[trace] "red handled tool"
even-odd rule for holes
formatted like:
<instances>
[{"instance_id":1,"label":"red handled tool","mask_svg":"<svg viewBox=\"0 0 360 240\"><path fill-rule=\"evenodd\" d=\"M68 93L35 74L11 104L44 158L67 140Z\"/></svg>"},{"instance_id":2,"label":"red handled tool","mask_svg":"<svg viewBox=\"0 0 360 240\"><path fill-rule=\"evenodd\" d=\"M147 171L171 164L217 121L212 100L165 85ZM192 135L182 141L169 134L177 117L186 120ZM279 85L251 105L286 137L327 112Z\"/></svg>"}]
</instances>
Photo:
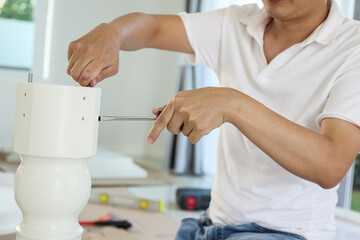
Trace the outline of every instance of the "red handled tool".
<instances>
[{"instance_id":1,"label":"red handled tool","mask_svg":"<svg viewBox=\"0 0 360 240\"><path fill-rule=\"evenodd\" d=\"M127 229L131 227L132 226L131 223L125 220L121 220L123 221L79 221L79 224L83 226L113 226L119 228Z\"/></svg>"}]
</instances>

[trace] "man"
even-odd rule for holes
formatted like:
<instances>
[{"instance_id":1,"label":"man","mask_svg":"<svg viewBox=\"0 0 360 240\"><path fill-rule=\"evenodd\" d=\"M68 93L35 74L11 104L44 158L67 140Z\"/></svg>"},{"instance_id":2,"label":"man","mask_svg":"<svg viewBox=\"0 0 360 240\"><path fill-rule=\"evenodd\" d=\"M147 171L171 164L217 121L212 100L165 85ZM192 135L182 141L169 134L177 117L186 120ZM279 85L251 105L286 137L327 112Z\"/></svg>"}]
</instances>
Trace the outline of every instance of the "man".
<instances>
[{"instance_id":1,"label":"man","mask_svg":"<svg viewBox=\"0 0 360 240\"><path fill-rule=\"evenodd\" d=\"M108 24L102 24L81 38L70 44L68 54L69 60L68 73L83 86L93 85L118 72L118 50L135 50L148 47L187 53L193 63L204 63L214 70L219 78L222 88L206 88L180 92L165 106L152 111L164 110L149 133L147 140L149 144L154 143L165 126L171 133L188 135L190 143L195 143L214 129L221 126L219 143L217 172L212 192L212 199L209 211L210 220L205 217L198 221L191 219L184 220L177 235L177 239L306 239L311 240L332 239L334 235L334 211L337 200L336 192L337 186L348 170L360 149L360 27L358 22L344 18L335 2L330 0L263 0L265 10L258 9L255 5L235 6L202 14L181 14L177 16L164 16L133 13L118 18Z\"/></svg>"}]
</instances>

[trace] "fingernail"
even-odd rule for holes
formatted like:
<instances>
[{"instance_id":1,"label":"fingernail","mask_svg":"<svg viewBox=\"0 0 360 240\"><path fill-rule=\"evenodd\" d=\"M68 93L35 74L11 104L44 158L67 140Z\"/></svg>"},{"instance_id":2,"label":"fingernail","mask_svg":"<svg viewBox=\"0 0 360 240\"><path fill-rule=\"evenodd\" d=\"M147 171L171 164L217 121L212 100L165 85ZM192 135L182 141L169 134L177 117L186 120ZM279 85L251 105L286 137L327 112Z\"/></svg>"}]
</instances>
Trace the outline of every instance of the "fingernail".
<instances>
[{"instance_id":1,"label":"fingernail","mask_svg":"<svg viewBox=\"0 0 360 240\"><path fill-rule=\"evenodd\" d=\"M155 141L151 138L147 138L148 145L149 144L153 144L154 142Z\"/></svg>"}]
</instances>

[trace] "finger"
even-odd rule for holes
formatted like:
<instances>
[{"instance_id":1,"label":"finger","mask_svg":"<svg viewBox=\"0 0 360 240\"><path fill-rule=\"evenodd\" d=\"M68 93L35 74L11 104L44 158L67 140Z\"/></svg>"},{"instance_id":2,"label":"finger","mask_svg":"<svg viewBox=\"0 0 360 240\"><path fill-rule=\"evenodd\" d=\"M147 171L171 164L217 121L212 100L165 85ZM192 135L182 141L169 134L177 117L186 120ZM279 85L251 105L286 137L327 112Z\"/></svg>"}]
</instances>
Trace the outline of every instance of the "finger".
<instances>
[{"instance_id":1,"label":"finger","mask_svg":"<svg viewBox=\"0 0 360 240\"><path fill-rule=\"evenodd\" d=\"M85 75L81 74L79 80L79 84L83 86L87 86L90 84L91 87L93 87L98 83L107 78L114 75L118 72L119 68L119 60L116 60L113 64L108 67L104 68L99 74L98 76L93 79L92 80L92 76L88 76L82 77ZM83 72L86 73L87 69L93 67L89 64L91 66L86 66L86 67Z\"/></svg>"},{"instance_id":2,"label":"finger","mask_svg":"<svg viewBox=\"0 0 360 240\"><path fill-rule=\"evenodd\" d=\"M182 127L182 132L184 136L189 136L191 133L193 129L193 127L187 122L185 122Z\"/></svg>"},{"instance_id":3,"label":"finger","mask_svg":"<svg viewBox=\"0 0 360 240\"><path fill-rule=\"evenodd\" d=\"M118 73L119 67L119 60L116 60L113 64L108 67L104 68L96 78L97 80L96 82L98 83L105 79L106 78L110 77Z\"/></svg>"},{"instance_id":4,"label":"finger","mask_svg":"<svg viewBox=\"0 0 360 240\"><path fill-rule=\"evenodd\" d=\"M182 117L175 113L172 117L168 125L167 126L168 131L174 134L179 134L183 125L184 121Z\"/></svg>"},{"instance_id":5,"label":"finger","mask_svg":"<svg viewBox=\"0 0 360 240\"><path fill-rule=\"evenodd\" d=\"M174 112L174 108L172 104L168 104L165 108L162 113L157 119L154 124L147 137L147 142L150 144L154 143L156 141L160 134L170 121L172 117Z\"/></svg>"},{"instance_id":6,"label":"finger","mask_svg":"<svg viewBox=\"0 0 360 240\"><path fill-rule=\"evenodd\" d=\"M189 136L188 139L188 141L192 144L194 144L198 142L203 136L203 135L196 131L192 131Z\"/></svg>"},{"instance_id":7,"label":"finger","mask_svg":"<svg viewBox=\"0 0 360 240\"><path fill-rule=\"evenodd\" d=\"M102 70L103 70L102 67L100 63L96 61L92 61L87 65L86 65L80 74L79 78L78 79L79 84L83 86L86 86L99 75Z\"/></svg>"},{"instance_id":8,"label":"finger","mask_svg":"<svg viewBox=\"0 0 360 240\"><path fill-rule=\"evenodd\" d=\"M79 82L80 78L80 77L85 69L88 69L87 66L91 65L92 61L93 62L92 58L82 57L76 61L74 65L70 71L70 76L78 82Z\"/></svg>"},{"instance_id":9,"label":"finger","mask_svg":"<svg viewBox=\"0 0 360 240\"><path fill-rule=\"evenodd\" d=\"M163 111L163 109L168 105L165 105L162 107L152 109L152 113L155 115L157 115L159 111Z\"/></svg>"},{"instance_id":10,"label":"finger","mask_svg":"<svg viewBox=\"0 0 360 240\"><path fill-rule=\"evenodd\" d=\"M70 75L71 70L75 64L78 59L76 56L72 55L69 60L67 70L67 74ZM76 80L75 78L74 80Z\"/></svg>"},{"instance_id":11,"label":"finger","mask_svg":"<svg viewBox=\"0 0 360 240\"><path fill-rule=\"evenodd\" d=\"M68 51L67 56L69 62L70 59L73 54L74 48L75 43L73 42L71 42L68 47Z\"/></svg>"},{"instance_id":12,"label":"finger","mask_svg":"<svg viewBox=\"0 0 360 240\"><path fill-rule=\"evenodd\" d=\"M90 81L90 83L86 86L95 87L96 83L97 85L97 80L95 77L95 79Z\"/></svg>"}]
</instances>

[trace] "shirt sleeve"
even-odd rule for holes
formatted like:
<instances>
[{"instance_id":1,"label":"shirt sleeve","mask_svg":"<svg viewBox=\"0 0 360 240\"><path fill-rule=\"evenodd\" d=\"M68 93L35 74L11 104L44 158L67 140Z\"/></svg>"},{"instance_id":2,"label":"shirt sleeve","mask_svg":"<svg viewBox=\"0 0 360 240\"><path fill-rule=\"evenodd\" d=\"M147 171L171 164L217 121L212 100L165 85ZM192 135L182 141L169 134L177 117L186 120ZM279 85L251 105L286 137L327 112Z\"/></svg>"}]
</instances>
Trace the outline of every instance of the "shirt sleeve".
<instances>
[{"instance_id":1,"label":"shirt sleeve","mask_svg":"<svg viewBox=\"0 0 360 240\"><path fill-rule=\"evenodd\" d=\"M349 122L359 127L360 127L360 61L359 52L355 53L346 68L341 76L337 80L335 84L330 93L324 109L322 113L317 117L317 122L320 127L321 125L321 121L326 118L336 118L344 120Z\"/></svg>"},{"instance_id":2,"label":"shirt sleeve","mask_svg":"<svg viewBox=\"0 0 360 240\"><path fill-rule=\"evenodd\" d=\"M204 13L188 14L184 12L179 14L184 24L188 39L192 48L194 52L194 55L188 54L187 56L191 63L197 63L204 64L215 70L218 66L219 62L219 58L220 44L222 29L223 20L226 9L220 9L213 11Z\"/></svg>"}]
</instances>

